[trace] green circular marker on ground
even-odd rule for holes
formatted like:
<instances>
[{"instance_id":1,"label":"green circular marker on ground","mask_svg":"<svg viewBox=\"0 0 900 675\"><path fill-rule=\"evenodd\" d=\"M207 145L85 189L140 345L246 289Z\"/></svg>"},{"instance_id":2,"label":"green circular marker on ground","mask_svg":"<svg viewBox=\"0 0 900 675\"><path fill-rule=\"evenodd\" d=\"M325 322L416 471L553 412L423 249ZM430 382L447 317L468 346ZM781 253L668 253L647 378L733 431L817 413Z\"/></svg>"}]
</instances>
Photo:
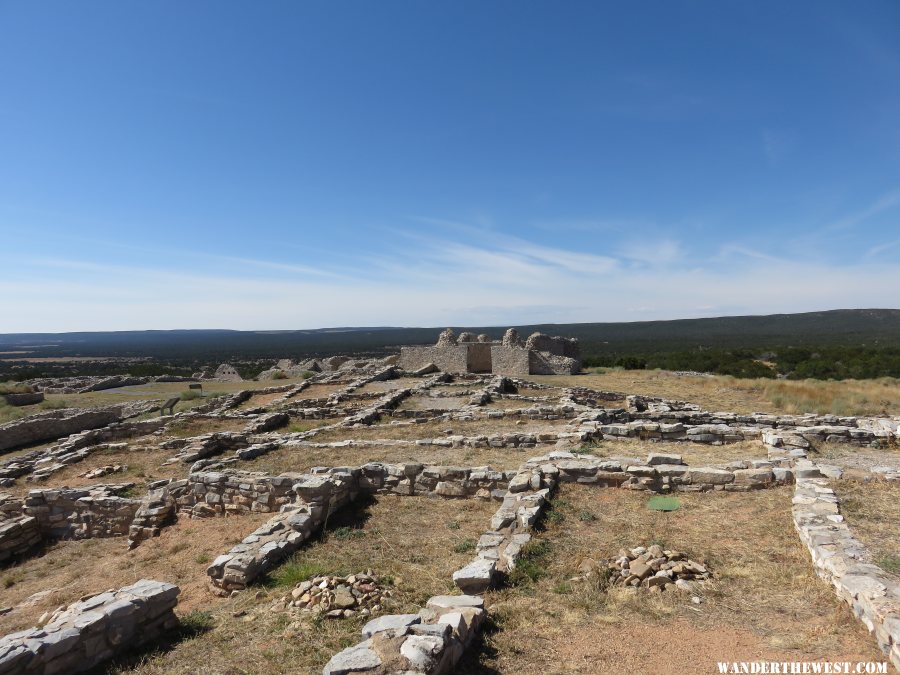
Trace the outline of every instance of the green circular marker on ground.
<instances>
[{"instance_id":1,"label":"green circular marker on ground","mask_svg":"<svg viewBox=\"0 0 900 675\"><path fill-rule=\"evenodd\" d=\"M658 511L674 511L680 509L680 502L677 497L667 496L653 496L648 501L648 508Z\"/></svg>"}]
</instances>

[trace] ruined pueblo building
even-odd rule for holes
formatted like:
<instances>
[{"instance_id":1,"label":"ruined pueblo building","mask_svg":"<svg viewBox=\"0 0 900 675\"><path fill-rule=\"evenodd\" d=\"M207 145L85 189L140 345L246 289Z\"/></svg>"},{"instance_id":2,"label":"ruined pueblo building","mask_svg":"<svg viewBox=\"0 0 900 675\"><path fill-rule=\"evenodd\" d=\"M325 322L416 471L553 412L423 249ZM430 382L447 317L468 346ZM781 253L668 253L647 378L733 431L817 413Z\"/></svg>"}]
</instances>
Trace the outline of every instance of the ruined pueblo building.
<instances>
[{"instance_id":1,"label":"ruined pueblo building","mask_svg":"<svg viewBox=\"0 0 900 675\"><path fill-rule=\"evenodd\" d=\"M415 371L433 365L439 370L449 373L491 373L501 375L519 376L532 374L559 375L577 374L582 369L578 339L553 336L535 332L523 342L514 328L507 329L502 341L492 341L487 335L464 332L457 337L449 327L441 333L435 345L405 346L401 348L400 367L408 371Z\"/></svg>"}]
</instances>

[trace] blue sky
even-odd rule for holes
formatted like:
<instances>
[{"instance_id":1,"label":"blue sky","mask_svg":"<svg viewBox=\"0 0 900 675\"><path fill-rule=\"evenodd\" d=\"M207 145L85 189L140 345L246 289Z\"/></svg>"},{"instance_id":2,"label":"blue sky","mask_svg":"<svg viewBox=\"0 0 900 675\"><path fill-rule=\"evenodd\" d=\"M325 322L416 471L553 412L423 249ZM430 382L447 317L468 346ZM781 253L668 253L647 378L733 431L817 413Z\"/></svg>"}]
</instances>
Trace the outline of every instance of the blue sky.
<instances>
[{"instance_id":1,"label":"blue sky","mask_svg":"<svg viewBox=\"0 0 900 675\"><path fill-rule=\"evenodd\" d=\"M190 328L290 329L348 325L496 325L539 322L622 321L862 307L897 307L900 284L900 3L894 2L549 2L36 2L0 0L0 332Z\"/></svg>"}]
</instances>

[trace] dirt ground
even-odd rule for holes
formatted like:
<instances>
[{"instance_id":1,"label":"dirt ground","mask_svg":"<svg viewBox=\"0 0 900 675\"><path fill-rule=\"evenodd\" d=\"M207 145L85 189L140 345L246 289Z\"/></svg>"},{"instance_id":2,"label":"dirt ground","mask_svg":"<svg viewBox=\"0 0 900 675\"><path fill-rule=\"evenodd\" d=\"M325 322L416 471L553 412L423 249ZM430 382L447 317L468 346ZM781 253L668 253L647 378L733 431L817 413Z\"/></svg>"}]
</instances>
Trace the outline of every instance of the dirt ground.
<instances>
[{"instance_id":1,"label":"dirt ground","mask_svg":"<svg viewBox=\"0 0 900 675\"><path fill-rule=\"evenodd\" d=\"M563 419L553 420L538 420L510 418L497 419L451 420L438 419L418 424L402 424L381 423L365 427L326 430L315 435L312 440L316 442L330 442L344 440L348 438L363 440L382 439L404 439L411 440L443 437L449 435L475 436L482 435L488 436L511 433L537 433L543 431L552 432L567 431L570 420Z\"/></svg>"},{"instance_id":2,"label":"dirt ground","mask_svg":"<svg viewBox=\"0 0 900 675\"><path fill-rule=\"evenodd\" d=\"M489 604L495 627L485 632L483 649L474 652L460 672L543 673L714 673L717 660L844 660L883 661L883 656L861 623L852 618L827 585L815 576L807 553L799 543L790 519L791 488L767 490L747 495L716 493L682 495L680 510L666 514L647 509L647 495L620 490L600 490L568 483L558 494L543 531L534 541L547 543L532 563L542 576L513 587L489 593ZM607 594L595 581L570 582L582 560L614 558L619 548L656 543L683 551L710 568L715 578L699 595L702 604L693 604L689 593L631 594L617 587ZM725 519L729 524L727 536L721 530Z\"/></svg>"},{"instance_id":3,"label":"dirt ground","mask_svg":"<svg viewBox=\"0 0 900 675\"><path fill-rule=\"evenodd\" d=\"M144 577L176 584L182 589L177 610L181 614L216 604L216 598L206 590L206 568L215 557L226 551L273 514L252 513L247 515L203 520L182 518L175 525L164 530L160 537L148 540L132 551L128 552L125 537L59 542L51 545L39 556L27 559L0 572L0 605L14 607L12 612L0 616L0 635L35 625L41 614L77 600L82 596L128 585Z\"/></svg>"},{"instance_id":4,"label":"dirt ground","mask_svg":"<svg viewBox=\"0 0 900 675\"><path fill-rule=\"evenodd\" d=\"M749 441L720 445L703 444L671 441L645 441L637 439L626 439L613 441L600 440L582 446L583 451L599 456L626 456L639 458L645 460L650 453L679 454L685 463L692 466L723 465L735 460L767 459L767 452L758 441Z\"/></svg>"},{"instance_id":5,"label":"dirt ground","mask_svg":"<svg viewBox=\"0 0 900 675\"><path fill-rule=\"evenodd\" d=\"M479 448L459 447L449 448L434 446L385 446L364 445L336 448L308 448L284 447L250 461L238 463L238 468L250 471L263 471L276 474L286 472L301 472L317 466L358 466L370 462L403 463L421 463L427 465L456 466L490 466L496 469L515 469L530 458L548 451L553 446L541 446L534 448Z\"/></svg>"},{"instance_id":6,"label":"dirt ground","mask_svg":"<svg viewBox=\"0 0 900 675\"><path fill-rule=\"evenodd\" d=\"M727 411L743 413L759 412L798 414L809 412L846 415L887 414L900 415L900 380L893 378L836 381L744 379L722 376L679 375L669 371L655 370L620 370L612 369L599 374L591 373L574 376L528 376L528 380L559 386L581 386L627 393L648 395L693 402L710 411Z\"/></svg>"},{"instance_id":7,"label":"dirt ground","mask_svg":"<svg viewBox=\"0 0 900 675\"><path fill-rule=\"evenodd\" d=\"M844 516L851 531L870 551L874 562L890 573L900 577L900 482L842 480L832 482L832 486L840 500L840 512Z\"/></svg>"},{"instance_id":8,"label":"dirt ground","mask_svg":"<svg viewBox=\"0 0 900 675\"><path fill-rule=\"evenodd\" d=\"M126 450L111 449L94 452L81 462L67 466L44 481L32 482L20 477L13 486L3 489L4 492L24 496L29 490L64 486L73 487L90 486L105 483L136 483L130 495L136 498L146 493L147 484L164 478L177 479L184 478L190 466L182 463L163 466L164 462L173 456L178 451L168 450L161 450L154 446L135 445L130 442ZM79 477L81 473L107 465L127 465L127 470L93 479Z\"/></svg>"},{"instance_id":9,"label":"dirt ground","mask_svg":"<svg viewBox=\"0 0 900 675\"><path fill-rule=\"evenodd\" d=\"M309 573L344 575L372 569L394 593L388 612L417 611L431 595L452 592L452 572L472 558L474 543L485 528L497 504L479 501L406 498L382 498L368 506L332 520L324 537L311 542L271 576L275 583L286 566ZM283 610L271 611L272 601L287 594L292 586L259 584L233 598L206 602L212 630L177 644L169 651L159 652L113 666L108 672L159 675L196 673L243 674L318 673L334 653L361 640L359 632L364 618L315 621Z\"/></svg>"},{"instance_id":10,"label":"dirt ground","mask_svg":"<svg viewBox=\"0 0 900 675\"><path fill-rule=\"evenodd\" d=\"M470 650L458 673L713 673L717 660L884 660L873 640L816 575L790 521L790 487L743 494L678 494L682 508L668 515L646 509L647 494L566 484L560 491L526 562L534 577L516 576L513 584L487 594L491 619L479 646ZM358 640L362 619L317 622L270 609L273 601L290 590L278 580L292 572L347 574L371 568L387 579L396 595L388 612L416 611L430 595L454 591L451 573L472 558L475 540L485 531L498 502L383 497L333 517L325 531L266 579L232 598L220 599L207 592L205 568L272 514L255 514L205 520L184 520L129 553L122 538L55 543L34 557L0 571L0 608L15 608L0 617L0 634L33 625L42 614L82 596L148 578L171 581L182 588L177 614L205 627L173 646L116 661L107 671L149 675L319 672L330 656ZM835 387L677 375L655 371L612 371L599 375L528 378L542 383L664 396L694 402L710 410L778 412L805 406L866 405L878 399L894 409L896 383L848 383L853 396L840 403ZM530 448L452 448L413 444L395 447L371 445L335 448L285 447L233 468L271 473L301 472L316 466L357 466L372 461L515 469L528 459L552 451L553 443ZM645 545L656 541L684 551L711 568L715 579L698 595L699 605L683 592L648 595L601 589L596 583L571 580L584 558L612 558L621 546ZM176 452L156 449L162 439L244 428L249 419L184 421L165 435L130 440L126 451L102 451L38 484L20 479L10 491L20 494L32 488L128 481L137 483L136 496L154 479L186 477L189 464L161 465ZM843 482L835 484L849 525L885 569L900 574L898 484ZM327 430L309 439L317 441L435 438L571 430L568 420L432 420L423 424L397 425L388 416L372 427ZM756 441L720 445L632 440L594 442L580 449L599 456L632 456L643 459L651 452L679 454L691 466L723 465L733 460L764 459L766 450ZM184 382L62 397L71 405L106 405L114 401L172 397L187 388ZM828 445L820 449L820 458L853 470L900 461L900 451ZM421 409L468 401L462 392L482 388L466 384L441 386L459 397L406 399L402 406ZM287 403L300 405L345 387L315 384ZM127 464L129 471L90 481L77 475L105 464ZM291 383L209 383L208 388L226 392ZM308 430L329 422L295 419L283 432ZM365 391L385 391L411 383L399 380L368 385ZM244 406L268 405L283 394L255 395ZM530 407L529 402L501 398L489 408ZM558 397L561 391L522 387L523 395Z\"/></svg>"}]
</instances>

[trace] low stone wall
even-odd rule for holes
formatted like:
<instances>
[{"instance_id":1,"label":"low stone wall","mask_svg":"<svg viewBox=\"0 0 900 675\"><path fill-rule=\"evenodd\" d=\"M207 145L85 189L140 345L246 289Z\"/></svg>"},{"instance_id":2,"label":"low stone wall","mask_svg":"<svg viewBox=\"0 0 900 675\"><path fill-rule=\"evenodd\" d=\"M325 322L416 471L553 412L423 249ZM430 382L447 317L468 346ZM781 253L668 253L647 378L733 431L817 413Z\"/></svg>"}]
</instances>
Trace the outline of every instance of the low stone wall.
<instances>
[{"instance_id":1,"label":"low stone wall","mask_svg":"<svg viewBox=\"0 0 900 675\"><path fill-rule=\"evenodd\" d=\"M37 519L31 516L17 516L0 522L0 564L12 559L25 555L41 541L42 537Z\"/></svg>"},{"instance_id":2,"label":"low stone wall","mask_svg":"<svg viewBox=\"0 0 900 675\"><path fill-rule=\"evenodd\" d=\"M792 510L795 525L801 539L810 552L817 574L833 585L839 597L851 606L854 613L874 635L878 643L896 668L900 671L900 585L895 578L871 562L871 557L864 545L853 536L839 511L839 500L824 478L812 467L807 469L802 476L798 476Z\"/></svg>"},{"instance_id":3,"label":"low stone wall","mask_svg":"<svg viewBox=\"0 0 900 675\"><path fill-rule=\"evenodd\" d=\"M0 395L0 398L5 399L6 403L11 406L24 406L33 405L44 401L44 392L27 392L25 393L12 393Z\"/></svg>"},{"instance_id":4,"label":"low stone wall","mask_svg":"<svg viewBox=\"0 0 900 675\"><path fill-rule=\"evenodd\" d=\"M186 490L188 486L188 481L174 481L165 485L151 489L146 496L142 499L129 527L128 536L128 548L133 549L141 542L152 537L159 536L163 527L174 522L176 518L176 500L175 495Z\"/></svg>"},{"instance_id":5,"label":"low stone wall","mask_svg":"<svg viewBox=\"0 0 900 675\"><path fill-rule=\"evenodd\" d=\"M606 423L597 420L604 412L589 411L576 418L579 430L589 440L616 440L632 438L719 444L733 443L748 440L762 440L769 445L807 448L823 442L835 442L861 446L872 446L882 442L890 442L894 436L877 435L875 431L848 426L788 426L778 429L761 424L759 418L739 419L743 416L729 416L728 422L720 420L709 414L691 416L681 421L664 422L659 420L641 419L626 422Z\"/></svg>"},{"instance_id":6,"label":"low stone wall","mask_svg":"<svg viewBox=\"0 0 900 675\"><path fill-rule=\"evenodd\" d=\"M378 420L383 412L393 409L401 402L412 394L412 390L408 388L404 388L387 393L383 395L372 405L353 415L348 416L342 423L343 426L352 426L360 424L370 424Z\"/></svg>"},{"instance_id":7,"label":"low stone wall","mask_svg":"<svg viewBox=\"0 0 900 675\"><path fill-rule=\"evenodd\" d=\"M384 615L370 621L361 629L365 640L336 654L323 669L323 675L347 675L353 673L366 673L370 675L385 675L389 673L447 673L452 671L477 634L485 616L482 597L461 595L457 596L436 596L429 599L425 608L416 614Z\"/></svg>"},{"instance_id":8,"label":"low stone wall","mask_svg":"<svg viewBox=\"0 0 900 675\"><path fill-rule=\"evenodd\" d=\"M0 638L0 675L45 675L80 672L90 669L118 654L150 642L178 625L178 620L173 611L180 589L171 584L149 580L142 580L116 591L110 591L81 600L54 614L44 627L17 632Z\"/></svg>"},{"instance_id":9,"label":"low stone wall","mask_svg":"<svg viewBox=\"0 0 900 675\"><path fill-rule=\"evenodd\" d=\"M322 526L329 514L356 498L358 481L351 473L336 469L327 474L317 475L310 474L299 476L292 488L297 501L255 531L227 553L216 558L207 570L213 590L222 593L244 588L252 581L299 548L303 542Z\"/></svg>"},{"instance_id":10,"label":"low stone wall","mask_svg":"<svg viewBox=\"0 0 900 675\"><path fill-rule=\"evenodd\" d=\"M274 512L294 501L297 495L293 487L302 474L288 474L276 476L240 471L208 471L191 473L183 489L177 490L175 498L178 510L195 517L205 517L244 512Z\"/></svg>"},{"instance_id":11,"label":"low stone wall","mask_svg":"<svg viewBox=\"0 0 900 675\"><path fill-rule=\"evenodd\" d=\"M34 517L43 536L58 539L82 539L100 537L122 536L128 534L129 528L141 504L140 500L115 496L114 492L129 487L126 485L113 486L100 486L82 489L65 488L41 490L31 490L24 501L23 510L24 515Z\"/></svg>"},{"instance_id":12,"label":"low stone wall","mask_svg":"<svg viewBox=\"0 0 900 675\"><path fill-rule=\"evenodd\" d=\"M473 497L485 499L502 498L506 484L514 472L495 471L490 467L478 467L426 466L414 463L395 465L379 463L369 463L359 468L359 490L381 494L415 495L434 497L457 497L464 498Z\"/></svg>"},{"instance_id":13,"label":"low stone wall","mask_svg":"<svg viewBox=\"0 0 900 675\"><path fill-rule=\"evenodd\" d=\"M141 421L113 423L104 427L73 434L60 444L49 448L30 452L0 463L0 485L11 485L14 479L31 474L31 480L41 480L70 465L80 462L95 452L113 447L112 441L143 435L159 431L167 421L164 417Z\"/></svg>"},{"instance_id":14,"label":"low stone wall","mask_svg":"<svg viewBox=\"0 0 900 675\"><path fill-rule=\"evenodd\" d=\"M794 473L792 469L775 465L771 462L763 460L731 463L734 468L704 467L694 467L684 464L680 455L652 453L644 460L633 457L619 457L599 458L592 455L576 455L566 452L554 452L545 456L529 459L524 467L534 469L552 465L559 471L559 481L660 492L678 491L697 492L716 490L741 492L794 483Z\"/></svg>"},{"instance_id":15,"label":"low stone wall","mask_svg":"<svg viewBox=\"0 0 900 675\"><path fill-rule=\"evenodd\" d=\"M118 407L86 410L82 409L69 409L47 412L0 425L0 452L22 446L60 438L88 429L102 427L122 419L122 408Z\"/></svg>"},{"instance_id":16,"label":"low stone wall","mask_svg":"<svg viewBox=\"0 0 900 675\"><path fill-rule=\"evenodd\" d=\"M352 490L380 494L414 495L430 497L500 499L505 491L505 486L515 472L494 470L490 467L429 466L416 463L398 464L370 463L358 468L313 469L311 475L326 476L340 470L341 480L349 482ZM240 471L226 470L222 471L200 471L191 473L188 480L171 484L165 491L175 499L178 510L194 517L205 517L244 512L274 512L293 504L299 497L295 486L308 475L288 473L276 476Z\"/></svg>"},{"instance_id":17,"label":"low stone wall","mask_svg":"<svg viewBox=\"0 0 900 675\"><path fill-rule=\"evenodd\" d=\"M242 432L215 432L185 439L174 439L160 445L161 449L181 449L178 453L168 460L167 463L174 463L179 462L190 463L228 451L249 447L248 433Z\"/></svg>"},{"instance_id":18,"label":"low stone wall","mask_svg":"<svg viewBox=\"0 0 900 675\"><path fill-rule=\"evenodd\" d=\"M250 434L255 434L269 432L284 426L289 422L290 418L289 414L284 412L276 412L261 415L253 420L245 427L244 432Z\"/></svg>"},{"instance_id":19,"label":"low stone wall","mask_svg":"<svg viewBox=\"0 0 900 675\"><path fill-rule=\"evenodd\" d=\"M453 573L453 582L464 594L482 594L495 583L499 573L511 571L523 547L530 541L532 530L558 481L559 472L551 463L533 469L525 467L513 476L509 482L501 505L491 519L490 530L482 534L476 547L476 556L469 564Z\"/></svg>"}]
</instances>

